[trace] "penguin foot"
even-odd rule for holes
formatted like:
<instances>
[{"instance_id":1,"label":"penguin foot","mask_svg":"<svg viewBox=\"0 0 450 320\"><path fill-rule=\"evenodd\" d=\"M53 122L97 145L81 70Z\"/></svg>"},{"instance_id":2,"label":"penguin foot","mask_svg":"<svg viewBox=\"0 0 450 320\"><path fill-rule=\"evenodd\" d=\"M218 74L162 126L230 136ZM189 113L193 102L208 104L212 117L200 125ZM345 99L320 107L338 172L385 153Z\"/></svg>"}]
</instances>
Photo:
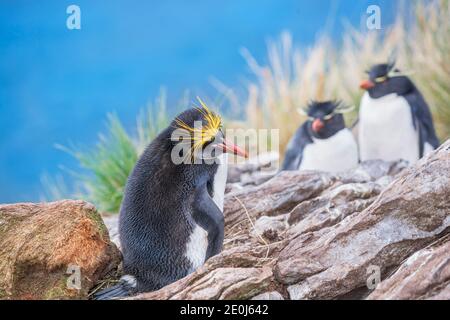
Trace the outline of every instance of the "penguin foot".
<instances>
[{"instance_id":1,"label":"penguin foot","mask_svg":"<svg viewBox=\"0 0 450 320\"><path fill-rule=\"evenodd\" d=\"M126 275L121 278L118 284L100 291L93 296L93 300L110 300L123 297L127 297L133 294L136 284L136 279L132 276Z\"/></svg>"}]
</instances>

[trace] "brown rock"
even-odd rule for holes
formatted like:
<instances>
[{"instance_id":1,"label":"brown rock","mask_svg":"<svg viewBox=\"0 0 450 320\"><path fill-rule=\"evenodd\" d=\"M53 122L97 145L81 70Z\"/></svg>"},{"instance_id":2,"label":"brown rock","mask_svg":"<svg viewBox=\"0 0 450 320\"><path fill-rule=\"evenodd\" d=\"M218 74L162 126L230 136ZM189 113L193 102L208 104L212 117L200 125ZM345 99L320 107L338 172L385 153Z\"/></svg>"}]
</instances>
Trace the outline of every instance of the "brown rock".
<instances>
[{"instance_id":1,"label":"brown rock","mask_svg":"<svg viewBox=\"0 0 450 320\"><path fill-rule=\"evenodd\" d=\"M266 292L258 295L250 299L253 300L284 300L283 296L277 291L273 291L271 292Z\"/></svg>"},{"instance_id":2,"label":"brown rock","mask_svg":"<svg viewBox=\"0 0 450 320\"><path fill-rule=\"evenodd\" d=\"M268 288L272 274L271 268L218 268L208 272L202 272L202 269L191 275L159 290L154 292L142 294L129 299L141 300L139 299L173 299L177 300L184 299L196 300L223 299L248 299L260 292Z\"/></svg>"},{"instance_id":3,"label":"brown rock","mask_svg":"<svg viewBox=\"0 0 450 320\"><path fill-rule=\"evenodd\" d=\"M228 183L236 183L242 186L247 185L257 185L262 183L266 181L272 177L276 172L276 165L279 160L279 154L275 152L269 152L258 155L257 157L251 158L244 162L236 164L230 164L228 170L228 174L227 179Z\"/></svg>"},{"instance_id":4,"label":"brown rock","mask_svg":"<svg viewBox=\"0 0 450 320\"><path fill-rule=\"evenodd\" d=\"M319 230L323 228L337 224L346 217L354 213L360 212L371 204L388 183L392 181L392 177L386 176L385 179L376 182L354 183L349 183L340 185L325 192L320 196L313 199L302 202L291 211L288 222L292 225L289 231L289 235L293 235Z\"/></svg>"},{"instance_id":5,"label":"brown rock","mask_svg":"<svg viewBox=\"0 0 450 320\"><path fill-rule=\"evenodd\" d=\"M368 294L367 290L358 290L366 286L368 266L378 266L383 276L410 255L450 231L450 176L450 154L447 143L437 152L401 173L378 197L367 209L350 215L338 224L324 229L296 236L281 252L274 270L277 280L287 285L292 285L288 289L292 299L337 298L359 291L359 295Z\"/></svg>"},{"instance_id":6,"label":"brown rock","mask_svg":"<svg viewBox=\"0 0 450 320\"><path fill-rule=\"evenodd\" d=\"M107 272L116 267L120 260L120 254L115 245L110 242L107 230L94 206L83 201L64 200L56 202L39 204L25 203L6 205L0 205L0 275L0 297L4 299L44 299L85 298L89 290L97 280L104 276ZM76 282L78 270L80 277L80 283ZM76 288L81 285L80 289Z\"/></svg>"},{"instance_id":7,"label":"brown rock","mask_svg":"<svg viewBox=\"0 0 450 320\"><path fill-rule=\"evenodd\" d=\"M225 251L209 260L204 266L196 272L172 284L154 292L141 294L130 299L239 299L255 297L259 299L277 299L283 296L268 293L277 291L286 293L285 285L275 280L272 270L280 251L290 242L286 228L294 227L287 222L289 215L295 215L297 204L318 201L327 204L332 200L336 202L336 206L342 209L345 205L345 197L354 201L364 201L360 206L353 204L351 212L364 209L383 188L375 180L392 173L393 164L381 164L375 161L376 169L369 166L361 167L357 175L352 178L349 174L335 175L317 172L284 172L263 184L255 187L246 187L226 195L225 214L226 226ZM304 209L305 216L312 215L317 208L313 206ZM290 224L301 220L300 215L291 219ZM363 187L353 185L360 183ZM367 169L371 169L371 173L367 173Z\"/></svg>"},{"instance_id":8,"label":"brown rock","mask_svg":"<svg viewBox=\"0 0 450 320\"><path fill-rule=\"evenodd\" d=\"M371 293L369 282L372 272L379 272L381 283L371 297L381 297L385 294L437 299L449 297L450 288L446 266L449 249L443 243L450 231L450 140L435 152L406 170L404 162L392 162L372 161L363 163L355 170L338 174L309 171L301 172L282 172L260 185L243 187L238 182L225 197L225 239L223 252L207 261L205 265L194 273L155 292L141 294L130 299L267 299L285 297L293 299L332 299L365 298ZM423 264L424 272L409 276L413 268L404 267L393 273L409 257L422 249L430 257L427 264ZM419 283L414 289L409 287L408 280Z\"/></svg>"},{"instance_id":9,"label":"brown rock","mask_svg":"<svg viewBox=\"0 0 450 320\"><path fill-rule=\"evenodd\" d=\"M281 172L267 182L257 186L248 186L242 189L234 188L225 197L224 211L225 219L227 225L233 225L247 218L245 213L246 209L253 219L264 215L271 216L287 213L301 203L306 200L314 199L319 196L325 191L330 190L343 184L375 182L385 185L386 181L381 179L396 174L404 168L406 164L403 162L370 161L362 163L359 167L352 171L345 172L340 174L333 174L315 171L297 171ZM366 194L361 197L367 198ZM374 195L374 191L370 191ZM245 208L241 205L244 204Z\"/></svg>"},{"instance_id":10,"label":"brown rock","mask_svg":"<svg viewBox=\"0 0 450 320\"><path fill-rule=\"evenodd\" d=\"M312 198L331 186L337 181L334 176L326 174L318 174L315 172L282 172L267 182L259 186L253 187L246 187L245 189L226 194L224 208L225 221L227 225L232 225L247 219L246 209L252 218L258 218L263 215L270 216L281 214L287 212L300 202Z\"/></svg>"},{"instance_id":11,"label":"brown rock","mask_svg":"<svg viewBox=\"0 0 450 320\"><path fill-rule=\"evenodd\" d=\"M445 242L418 251L408 258L393 275L379 284L373 292L369 295L368 299L444 299L450 299L450 237L446 237Z\"/></svg>"}]
</instances>

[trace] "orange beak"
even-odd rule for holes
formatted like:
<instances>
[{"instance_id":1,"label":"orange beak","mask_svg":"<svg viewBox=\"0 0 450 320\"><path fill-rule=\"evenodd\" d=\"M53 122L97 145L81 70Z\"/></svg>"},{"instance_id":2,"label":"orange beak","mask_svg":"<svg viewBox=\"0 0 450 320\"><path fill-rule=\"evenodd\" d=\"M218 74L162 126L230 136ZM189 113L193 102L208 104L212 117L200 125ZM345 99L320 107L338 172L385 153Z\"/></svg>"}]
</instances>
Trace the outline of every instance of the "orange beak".
<instances>
[{"instance_id":1,"label":"orange beak","mask_svg":"<svg viewBox=\"0 0 450 320\"><path fill-rule=\"evenodd\" d=\"M223 152L228 153L229 153L241 156L245 158L248 158L248 153L244 150L234 144L230 142L225 139L224 138L222 144L218 145L221 146L223 148Z\"/></svg>"},{"instance_id":2,"label":"orange beak","mask_svg":"<svg viewBox=\"0 0 450 320\"><path fill-rule=\"evenodd\" d=\"M375 85L372 81L368 80L363 80L360 85L360 88L366 90L373 88Z\"/></svg>"},{"instance_id":3,"label":"orange beak","mask_svg":"<svg viewBox=\"0 0 450 320\"><path fill-rule=\"evenodd\" d=\"M324 128L325 125L324 124L321 119L315 119L312 124L312 130L317 133Z\"/></svg>"}]
</instances>

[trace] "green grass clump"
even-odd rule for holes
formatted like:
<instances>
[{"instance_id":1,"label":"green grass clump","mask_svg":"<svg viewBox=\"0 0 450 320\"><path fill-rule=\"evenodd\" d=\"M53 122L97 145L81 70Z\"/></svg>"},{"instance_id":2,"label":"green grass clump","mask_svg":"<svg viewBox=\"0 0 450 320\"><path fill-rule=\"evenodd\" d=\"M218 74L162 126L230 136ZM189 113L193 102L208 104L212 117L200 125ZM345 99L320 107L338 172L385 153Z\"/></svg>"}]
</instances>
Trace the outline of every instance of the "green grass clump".
<instances>
[{"instance_id":1,"label":"green grass clump","mask_svg":"<svg viewBox=\"0 0 450 320\"><path fill-rule=\"evenodd\" d=\"M93 202L101 211L112 212L117 212L120 206L125 185L129 174L138 158L137 148L133 141L126 131L117 116L113 114L108 114L108 135L99 135L99 141L93 150L89 151L82 151L61 147L60 148L66 151L77 159L81 167L89 172L78 176L82 180L86 195L86 200Z\"/></svg>"},{"instance_id":2,"label":"green grass clump","mask_svg":"<svg viewBox=\"0 0 450 320\"><path fill-rule=\"evenodd\" d=\"M75 147L69 147L58 145L57 147L73 156L78 162L82 172L73 169L69 171L74 177L74 185L78 186L76 193L71 195L60 178L53 180L44 175L43 181L47 199L55 199L71 196L89 201L96 205L100 212L118 213L128 177L139 156L156 135L169 124L166 108L166 96L163 90L155 104L151 104L137 116L134 136L127 132L116 114L107 114L107 129L105 134L100 134L97 143L92 149L88 150Z\"/></svg>"}]
</instances>

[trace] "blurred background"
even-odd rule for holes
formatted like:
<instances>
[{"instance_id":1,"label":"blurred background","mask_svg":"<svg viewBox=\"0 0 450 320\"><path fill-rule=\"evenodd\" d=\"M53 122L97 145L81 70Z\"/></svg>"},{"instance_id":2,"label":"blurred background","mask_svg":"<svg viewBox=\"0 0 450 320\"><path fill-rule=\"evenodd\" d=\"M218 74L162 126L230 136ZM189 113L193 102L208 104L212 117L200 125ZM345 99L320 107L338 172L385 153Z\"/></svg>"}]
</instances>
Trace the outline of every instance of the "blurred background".
<instances>
[{"instance_id":1,"label":"blurred background","mask_svg":"<svg viewBox=\"0 0 450 320\"><path fill-rule=\"evenodd\" d=\"M372 0L353 1L339 0L180 1L11 1L1 0L0 5L0 203L46 200L68 197L79 197L94 202L102 211L117 212L126 178L143 148L152 138L177 112L190 106L196 96L200 96L224 114L229 127L281 128L281 151L302 120L295 110L311 99L341 99L358 107L361 94L358 85L366 70L372 63L385 61L395 50L399 67L410 72L432 109L439 137L444 139L450 136L450 87L449 0L410 1ZM70 30L66 27L67 7L73 3L81 8L81 30ZM381 29L367 30L368 5L378 5L381 11ZM348 117L348 126L355 119L356 111Z\"/></svg>"}]
</instances>

